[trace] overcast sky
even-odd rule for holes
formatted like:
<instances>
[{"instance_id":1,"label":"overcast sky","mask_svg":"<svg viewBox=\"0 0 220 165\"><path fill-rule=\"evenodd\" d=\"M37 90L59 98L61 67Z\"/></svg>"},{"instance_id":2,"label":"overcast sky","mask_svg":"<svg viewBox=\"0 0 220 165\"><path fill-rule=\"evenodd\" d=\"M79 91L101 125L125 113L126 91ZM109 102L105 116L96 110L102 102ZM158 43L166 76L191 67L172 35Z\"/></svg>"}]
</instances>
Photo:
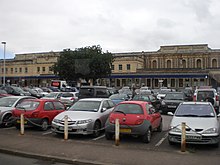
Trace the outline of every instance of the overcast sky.
<instances>
[{"instance_id":1,"label":"overcast sky","mask_svg":"<svg viewBox=\"0 0 220 165\"><path fill-rule=\"evenodd\" d=\"M220 47L220 0L0 0L0 41L7 41L6 48L6 58L13 58L14 54L38 52L61 51L66 48L72 49L95 45L100 45L105 53L106 50L113 53L126 52L149 51L157 51L161 46L168 45L203 44L208 44L210 48L216 49ZM3 59L3 46L1 43L0 52L0 58Z\"/></svg>"}]
</instances>

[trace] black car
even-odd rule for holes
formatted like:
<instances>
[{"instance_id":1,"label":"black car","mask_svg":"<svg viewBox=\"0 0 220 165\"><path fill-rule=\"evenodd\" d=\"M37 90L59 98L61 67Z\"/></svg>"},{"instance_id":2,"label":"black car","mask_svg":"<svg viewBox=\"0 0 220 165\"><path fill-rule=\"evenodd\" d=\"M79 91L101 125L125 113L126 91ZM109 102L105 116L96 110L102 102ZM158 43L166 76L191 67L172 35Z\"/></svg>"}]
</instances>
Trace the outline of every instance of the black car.
<instances>
[{"instance_id":1,"label":"black car","mask_svg":"<svg viewBox=\"0 0 220 165\"><path fill-rule=\"evenodd\" d=\"M17 96L31 96L31 94L30 93L23 90L23 89L19 87L9 86L2 86L1 89L4 90L9 94Z\"/></svg>"},{"instance_id":2,"label":"black car","mask_svg":"<svg viewBox=\"0 0 220 165\"><path fill-rule=\"evenodd\" d=\"M139 101L144 101L149 102L153 105L155 109L159 110L161 106L161 104L160 100L157 99L154 95L150 94L138 94L134 96L132 100Z\"/></svg>"},{"instance_id":3,"label":"black car","mask_svg":"<svg viewBox=\"0 0 220 165\"><path fill-rule=\"evenodd\" d=\"M109 98L110 94L108 90L107 91L107 87L103 86L82 86L79 91L79 99L86 98Z\"/></svg>"},{"instance_id":4,"label":"black car","mask_svg":"<svg viewBox=\"0 0 220 165\"><path fill-rule=\"evenodd\" d=\"M168 112L172 112L173 112L173 114L179 105L181 103L185 101L189 101L189 99L184 92L170 92L168 93L167 93L165 97L161 102L161 109L163 114L166 114Z\"/></svg>"}]
</instances>

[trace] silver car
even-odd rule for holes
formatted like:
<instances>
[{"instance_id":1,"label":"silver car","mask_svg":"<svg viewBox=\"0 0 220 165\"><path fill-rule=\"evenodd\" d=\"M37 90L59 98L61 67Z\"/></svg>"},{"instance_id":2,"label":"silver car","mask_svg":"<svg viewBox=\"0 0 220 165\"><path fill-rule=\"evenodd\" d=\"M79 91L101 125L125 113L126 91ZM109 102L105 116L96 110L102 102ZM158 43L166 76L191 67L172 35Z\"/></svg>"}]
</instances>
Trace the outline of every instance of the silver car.
<instances>
[{"instance_id":1,"label":"silver car","mask_svg":"<svg viewBox=\"0 0 220 165\"><path fill-rule=\"evenodd\" d=\"M182 132L181 127L181 123L184 122L186 123L186 143L197 144L210 144L216 147L220 146L219 145L219 133L220 131L218 117L220 117L220 115L217 116L215 111L214 108L210 102L184 102L179 105L173 117L170 125L170 129L168 137L168 140L170 144L179 143L181 143L181 136ZM168 114L173 115L172 112L168 112Z\"/></svg>"},{"instance_id":2,"label":"silver car","mask_svg":"<svg viewBox=\"0 0 220 165\"><path fill-rule=\"evenodd\" d=\"M20 103L24 100L27 99L36 99L35 97L29 96L7 96L9 97L4 97L0 99L0 125L3 127L7 126L10 122L9 121L12 115L12 110Z\"/></svg>"},{"instance_id":3,"label":"silver car","mask_svg":"<svg viewBox=\"0 0 220 165\"><path fill-rule=\"evenodd\" d=\"M95 137L97 137L100 135L100 131L105 128L104 127L105 123L109 115L112 111L115 105L110 99L106 98L89 98L85 99L81 99L78 101L73 105L66 111L59 114L53 119L52 124L52 131L58 133L64 133L64 119L67 114L68 118L68 133L71 134L81 134L86 135L91 134Z\"/></svg>"}]
</instances>

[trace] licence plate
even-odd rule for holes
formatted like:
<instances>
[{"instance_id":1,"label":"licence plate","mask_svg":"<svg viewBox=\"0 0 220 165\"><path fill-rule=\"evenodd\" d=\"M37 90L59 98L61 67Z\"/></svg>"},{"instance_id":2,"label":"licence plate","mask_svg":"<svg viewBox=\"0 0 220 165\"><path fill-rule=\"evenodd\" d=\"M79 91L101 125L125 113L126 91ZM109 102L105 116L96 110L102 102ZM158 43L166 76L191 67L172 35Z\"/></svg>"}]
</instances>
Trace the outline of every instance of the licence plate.
<instances>
[{"instance_id":1,"label":"licence plate","mask_svg":"<svg viewBox=\"0 0 220 165\"><path fill-rule=\"evenodd\" d=\"M64 131L64 127L59 127L59 130ZM68 127L68 131L72 130L72 129Z\"/></svg>"},{"instance_id":2,"label":"licence plate","mask_svg":"<svg viewBox=\"0 0 220 165\"><path fill-rule=\"evenodd\" d=\"M186 135L186 139L193 140L201 140L202 138L202 136L198 136Z\"/></svg>"},{"instance_id":3,"label":"licence plate","mask_svg":"<svg viewBox=\"0 0 220 165\"><path fill-rule=\"evenodd\" d=\"M124 128L126 129L120 128L120 132L123 133L131 133L131 129L128 129Z\"/></svg>"},{"instance_id":4,"label":"licence plate","mask_svg":"<svg viewBox=\"0 0 220 165\"><path fill-rule=\"evenodd\" d=\"M17 120L17 123L21 123L20 120ZM25 119L24 124L27 124L27 121Z\"/></svg>"}]
</instances>

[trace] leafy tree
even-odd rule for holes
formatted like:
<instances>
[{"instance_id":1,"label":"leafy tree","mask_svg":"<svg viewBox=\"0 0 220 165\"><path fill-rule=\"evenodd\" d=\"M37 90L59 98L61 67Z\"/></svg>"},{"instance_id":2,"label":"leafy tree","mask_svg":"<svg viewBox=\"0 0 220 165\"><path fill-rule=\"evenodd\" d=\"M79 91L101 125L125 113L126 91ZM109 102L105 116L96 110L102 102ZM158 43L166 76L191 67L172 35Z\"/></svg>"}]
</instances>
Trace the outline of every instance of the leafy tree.
<instances>
[{"instance_id":1,"label":"leafy tree","mask_svg":"<svg viewBox=\"0 0 220 165\"><path fill-rule=\"evenodd\" d=\"M64 79L68 81L75 81L79 79L80 78L82 78L88 81L89 79L93 79L94 83L96 79L108 77L111 73L111 68L113 60L113 58L112 54L108 52L104 53L103 53L101 48L98 44L98 46L86 47L82 48L78 48L73 51L69 49L64 49L60 54L60 56L57 62L53 67L54 71L54 73L58 75L61 79Z\"/></svg>"}]
</instances>

